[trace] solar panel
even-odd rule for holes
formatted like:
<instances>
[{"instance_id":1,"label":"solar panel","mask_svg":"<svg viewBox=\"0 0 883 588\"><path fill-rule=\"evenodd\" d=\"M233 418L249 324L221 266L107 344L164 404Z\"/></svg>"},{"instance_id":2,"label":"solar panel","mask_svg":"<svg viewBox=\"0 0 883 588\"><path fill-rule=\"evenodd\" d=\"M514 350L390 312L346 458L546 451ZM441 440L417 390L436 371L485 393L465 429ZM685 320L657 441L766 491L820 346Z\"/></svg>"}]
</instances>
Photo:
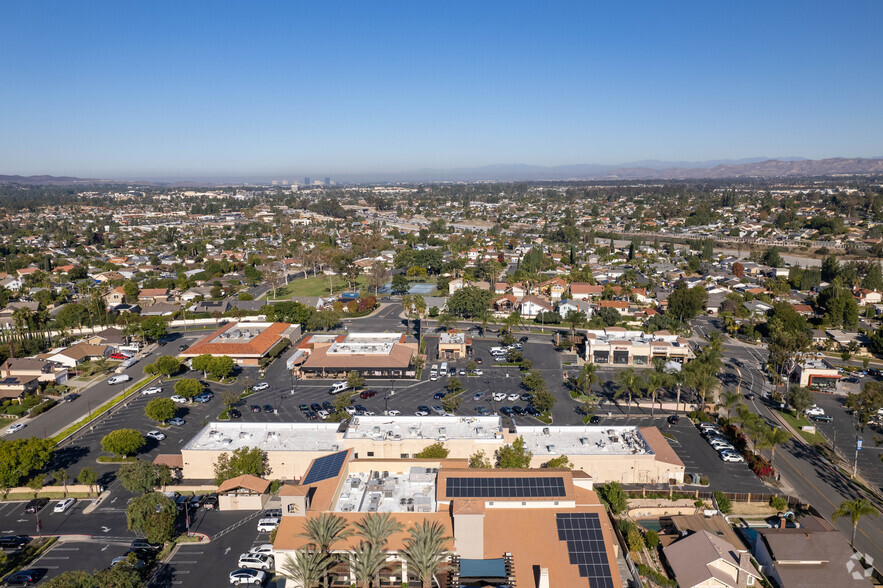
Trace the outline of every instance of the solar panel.
<instances>
[{"instance_id":1,"label":"solar panel","mask_svg":"<svg viewBox=\"0 0 883 588\"><path fill-rule=\"evenodd\" d=\"M302 481L302 485L310 484L334 477L338 475L345 460L347 450L341 452L315 459L309 471Z\"/></svg>"},{"instance_id":2,"label":"solar panel","mask_svg":"<svg viewBox=\"0 0 883 588\"><path fill-rule=\"evenodd\" d=\"M542 498L565 497L565 492L563 477L449 477L446 481L446 493L449 498Z\"/></svg>"},{"instance_id":3,"label":"solar panel","mask_svg":"<svg viewBox=\"0 0 883 588\"><path fill-rule=\"evenodd\" d=\"M571 564L578 566L580 576L588 578L591 588L614 588L599 516L595 513L557 513L556 518L559 540L567 542L568 553Z\"/></svg>"}]
</instances>

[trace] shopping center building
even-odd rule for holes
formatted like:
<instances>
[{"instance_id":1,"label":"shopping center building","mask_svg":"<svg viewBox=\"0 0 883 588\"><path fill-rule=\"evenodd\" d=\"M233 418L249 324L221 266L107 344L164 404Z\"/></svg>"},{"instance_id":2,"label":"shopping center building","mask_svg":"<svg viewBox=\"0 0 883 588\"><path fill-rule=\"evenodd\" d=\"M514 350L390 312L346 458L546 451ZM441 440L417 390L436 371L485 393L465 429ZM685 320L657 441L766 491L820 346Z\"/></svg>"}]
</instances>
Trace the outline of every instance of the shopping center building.
<instances>
[{"instance_id":1,"label":"shopping center building","mask_svg":"<svg viewBox=\"0 0 883 588\"><path fill-rule=\"evenodd\" d=\"M622 327L611 327L601 330L586 330L584 359L588 363L626 367L650 367L656 359L684 363L695 357L687 339L665 331L660 331L650 334L635 330L628 330Z\"/></svg>"}]
</instances>

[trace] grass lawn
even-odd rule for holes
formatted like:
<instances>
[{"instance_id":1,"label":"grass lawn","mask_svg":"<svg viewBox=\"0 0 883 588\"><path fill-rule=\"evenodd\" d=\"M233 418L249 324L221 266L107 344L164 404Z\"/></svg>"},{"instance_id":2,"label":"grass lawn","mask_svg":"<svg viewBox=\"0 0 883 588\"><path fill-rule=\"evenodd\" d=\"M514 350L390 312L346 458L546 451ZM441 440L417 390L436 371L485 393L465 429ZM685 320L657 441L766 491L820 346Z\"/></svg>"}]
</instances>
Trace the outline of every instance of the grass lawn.
<instances>
[{"instance_id":1,"label":"grass lawn","mask_svg":"<svg viewBox=\"0 0 883 588\"><path fill-rule=\"evenodd\" d=\"M274 298L272 290L268 292L267 299L289 299L294 296L331 296L331 291L329 287L333 280L334 289L334 293L337 294L347 291L349 287L346 279L341 276L316 276L305 279L301 279L293 281L287 285L276 290L276 295ZM357 288L361 290L366 288L366 277L360 275L357 280Z\"/></svg>"},{"instance_id":2,"label":"grass lawn","mask_svg":"<svg viewBox=\"0 0 883 588\"><path fill-rule=\"evenodd\" d=\"M811 433L801 430L801 427L809 425L814 427L814 424L802 416L795 416L788 412L779 411L779 413L794 429L798 431L803 438L812 445L826 446L826 442L823 436L818 433Z\"/></svg>"}]
</instances>

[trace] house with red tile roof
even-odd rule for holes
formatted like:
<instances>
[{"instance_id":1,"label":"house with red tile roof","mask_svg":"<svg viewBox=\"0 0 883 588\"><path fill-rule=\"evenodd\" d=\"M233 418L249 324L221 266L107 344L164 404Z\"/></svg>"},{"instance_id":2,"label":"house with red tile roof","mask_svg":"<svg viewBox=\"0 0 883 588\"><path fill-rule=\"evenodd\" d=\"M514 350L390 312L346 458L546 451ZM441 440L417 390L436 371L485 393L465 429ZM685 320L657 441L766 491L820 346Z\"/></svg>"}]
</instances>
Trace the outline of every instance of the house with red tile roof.
<instances>
[{"instance_id":1,"label":"house with red tile roof","mask_svg":"<svg viewBox=\"0 0 883 588\"><path fill-rule=\"evenodd\" d=\"M262 358L267 357L276 346L286 341L293 342L301 336L301 325L284 323L248 322L230 322L198 341L179 355L183 358L191 358L206 354L217 356L229 356L240 366L258 366Z\"/></svg>"}]
</instances>

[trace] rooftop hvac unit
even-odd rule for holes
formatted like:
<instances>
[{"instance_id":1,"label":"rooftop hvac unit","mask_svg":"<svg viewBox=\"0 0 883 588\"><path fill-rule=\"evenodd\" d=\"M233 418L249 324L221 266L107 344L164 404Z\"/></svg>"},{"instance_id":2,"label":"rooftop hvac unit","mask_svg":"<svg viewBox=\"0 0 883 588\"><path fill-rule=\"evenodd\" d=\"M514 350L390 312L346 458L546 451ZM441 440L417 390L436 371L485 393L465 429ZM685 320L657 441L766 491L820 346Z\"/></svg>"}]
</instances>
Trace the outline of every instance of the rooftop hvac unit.
<instances>
[{"instance_id":1,"label":"rooftop hvac unit","mask_svg":"<svg viewBox=\"0 0 883 588\"><path fill-rule=\"evenodd\" d=\"M503 437L502 433L495 433L494 436L494 438L500 440L498 439L503 439Z\"/></svg>"},{"instance_id":2,"label":"rooftop hvac unit","mask_svg":"<svg viewBox=\"0 0 883 588\"><path fill-rule=\"evenodd\" d=\"M445 435L439 435L438 440L438 441L443 442L447 439Z\"/></svg>"},{"instance_id":3,"label":"rooftop hvac unit","mask_svg":"<svg viewBox=\"0 0 883 588\"><path fill-rule=\"evenodd\" d=\"M583 437L579 438L579 440L582 445L584 445L588 444L589 440L587 437Z\"/></svg>"},{"instance_id":4,"label":"rooftop hvac unit","mask_svg":"<svg viewBox=\"0 0 883 588\"><path fill-rule=\"evenodd\" d=\"M550 435L550 430L548 427L544 427L542 431L544 435Z\"/></svg>"},{"instance_id":5,"label":"rooftop hvac unit","mask_svg":"<svg viewBox=\"0 0 883 588\"><path fill-rule=\"evenodd\" d=\"M445 427L441 427L440 426L439 431L440 436L445 436L446 434L446 429Z\"/></svg>"},{"instance_id":6,"label":"rooftop hvac unit","mask_svg":"<svg viewBox=\"0 0 883 588\"><path fill-rule=\"evenodd\" d=\"M547 451L550 453L554 453L555 447L555 445L548 445L547 447Z\"/></svg>"}]
</instances>

